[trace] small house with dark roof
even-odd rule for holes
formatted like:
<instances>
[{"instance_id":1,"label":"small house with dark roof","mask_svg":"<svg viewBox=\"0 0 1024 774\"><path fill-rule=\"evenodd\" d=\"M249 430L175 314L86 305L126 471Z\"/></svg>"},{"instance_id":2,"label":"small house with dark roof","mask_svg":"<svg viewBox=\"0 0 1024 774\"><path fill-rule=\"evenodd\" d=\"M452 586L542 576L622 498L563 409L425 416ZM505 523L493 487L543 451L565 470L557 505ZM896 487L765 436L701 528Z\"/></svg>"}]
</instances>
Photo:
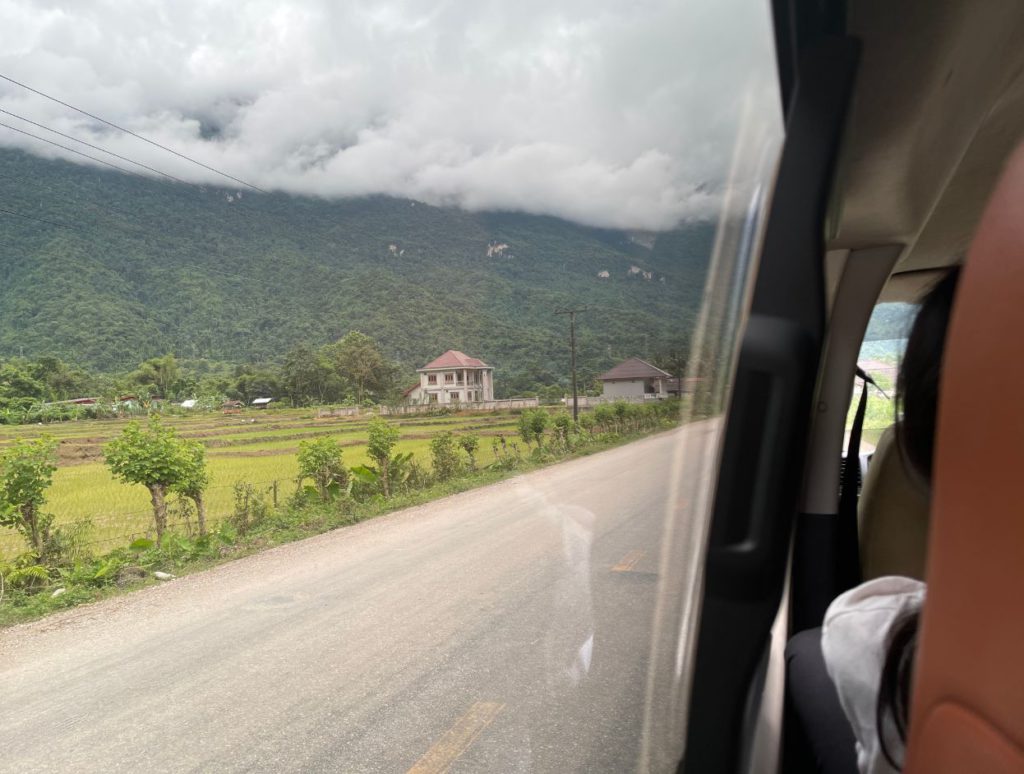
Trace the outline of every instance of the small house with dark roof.
<instances>
[{"instance_id":1,"label":"small house with dark roof","mask_svg":"<svg viewBox=\"0 0 1024 774\"><path fill-rule=\"evenodd\" d=\"M631 357L598 377L603 383L603 397L612 399L644 397L663 398L668 396L668 385L671 375L667 372L637 357Z\"/></svg>"},{"instance_id":2,"label":"small house with dark roof","mask_svg":"<svg viewBox=\"0 0 1024 774\"><path fill-rule=\"evenodd\" d=\"M494 401L493 378L493 368L482 361L457 350L449 350L416 371L420 374L420 383L405 391L405 396L410 403L433 403L446 405L456 403Z\"/></svg>"}]
</instances>

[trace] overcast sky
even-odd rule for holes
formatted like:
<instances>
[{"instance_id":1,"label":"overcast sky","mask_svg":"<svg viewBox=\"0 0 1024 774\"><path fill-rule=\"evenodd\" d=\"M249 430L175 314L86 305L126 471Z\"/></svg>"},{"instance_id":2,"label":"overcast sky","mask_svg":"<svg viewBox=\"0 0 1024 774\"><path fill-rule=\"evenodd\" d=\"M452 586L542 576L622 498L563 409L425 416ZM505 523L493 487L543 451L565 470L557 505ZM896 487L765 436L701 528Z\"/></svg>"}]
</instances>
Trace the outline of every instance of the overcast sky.
<instances>
[{"instance_id":1,"label":"overcast sky","mask_svg":"<svg viewBox=\"0 0 1024 774\"><path fill-rule=\"evenodd\" d=\"M766 116L778 111L766 0L456 0L445 2L306 0L72 0L0 0L0 72L265 188L334 197L382 193L474 209L517 210L563 217L587 224L655 230L715 213L744 103ZM193 165L0 80L0 107L194 182L226 182ZM0 126L0 144L52 156L60 152ZM47 133L2 114L0 121L36 133Z\"/></svg>"}]
</instances>

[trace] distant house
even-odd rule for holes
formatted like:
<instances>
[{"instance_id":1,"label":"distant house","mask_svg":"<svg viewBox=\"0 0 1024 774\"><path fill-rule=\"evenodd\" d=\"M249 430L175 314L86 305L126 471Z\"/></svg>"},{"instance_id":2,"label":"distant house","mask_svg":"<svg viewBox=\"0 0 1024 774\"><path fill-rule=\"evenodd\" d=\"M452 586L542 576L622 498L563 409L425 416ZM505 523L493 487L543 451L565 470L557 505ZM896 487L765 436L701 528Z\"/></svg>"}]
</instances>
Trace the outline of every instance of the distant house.
<instances>
[{"instance_id":1,"label":"distant house","mask_svg":"<svg viewBox=\"0 0 1024 774\"><path fill-rule=\"evenodd\" d=\"M71 405L96 405L100 400L100 398L94 397L83 397L81 398L77 398L43 403L44 406Z\"/></svg>"},{"instance_id":2,"label":"distant house","mask_svg":"<svg viewBox=\"0 0 1024 774\"><path fill-rule=\"evenodd\" d=\"M669 373L637 357L632 357L620 363L599 377L603 384L603 397L608 398L658 397L663 398L668 396L669 379L673 379Z\"/></svg>"},{"instance_id":3,"label":"distant house","mask_svg":"<svg viewBox=\"0 0 1024 774\"><path fill-rule=\"evenodd\" d=\"M440 356L417 370L420 375L419 383L407 389L403 394L410 403L433 403L446 405L451 403L493 401L494 397L493 384L493 368L482 361L455 350L449 350Z\"/></svg>"},{"instance_id":4,"label":"distant house","mask_svg":"<svg viewBox=\"0 0 1024 774\"><path fill-rule=\"evenodd\" d=\"M181 402L180 407L184 409L191 409L195 408L198 402L197 399L188 399Z\"/></svg>"},{"instance_id":5,"label":"distant house","mask_svg":"<svg viewBox=\"0 0 1024 774\"><path fill-rule=\"evenodd\" d=\"M255 408L260 409L266 409L269 404L275 399L268 397L266 398L257 398L252 401L250 405Z\"/></svg>"}]
</instances>

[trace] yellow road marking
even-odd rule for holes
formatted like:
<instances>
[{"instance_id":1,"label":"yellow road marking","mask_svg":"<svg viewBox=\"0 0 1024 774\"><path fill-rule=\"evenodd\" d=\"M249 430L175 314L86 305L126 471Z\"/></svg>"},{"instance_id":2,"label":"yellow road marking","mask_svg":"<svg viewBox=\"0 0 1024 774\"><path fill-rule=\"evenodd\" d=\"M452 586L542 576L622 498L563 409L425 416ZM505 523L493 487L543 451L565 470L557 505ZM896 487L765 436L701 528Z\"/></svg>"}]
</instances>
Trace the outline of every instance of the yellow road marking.
<instances>
[{"instance_id":1,"label":"yellow road marking","mask_svg":"<svg viewBox=\"0 0 1024 774\"><path fill-rule=\"evenodd\" d=\"M454 761L470 747L477 738L493 721L506 704L496 702L477 702L460 718L455 723L409 770L407 774L442 774L447 771Z\"/></svg>"},{"instance_id":2,"label":"yellow road marking","mask_svg":"<svg viewBox=\"0 0 1024 774\"><path fill-rule=\"evenodd\" d=\"M618 564L614 565L610 570L614 572L631 572L643 556L645 552L640 549L634 549L627 553Z\"/></svg>"}]
</instances>

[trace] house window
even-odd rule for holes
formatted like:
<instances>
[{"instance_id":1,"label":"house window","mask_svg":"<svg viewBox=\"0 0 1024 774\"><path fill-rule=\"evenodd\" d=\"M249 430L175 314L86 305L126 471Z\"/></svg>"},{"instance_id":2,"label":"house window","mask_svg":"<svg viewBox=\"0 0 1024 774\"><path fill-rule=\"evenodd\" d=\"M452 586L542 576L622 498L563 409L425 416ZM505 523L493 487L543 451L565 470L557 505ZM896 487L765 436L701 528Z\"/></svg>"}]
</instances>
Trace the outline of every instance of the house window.
<instances>
[{"instance_id":1,"label":"house window","mask_svg":"<svg viewBox=\"0 0 1024 774\"><path fill-rule=\"evenodd\" d=\"M427 385L437 385L437 378L436 374L429 374L427 377Z\"/></svg>"},{"instance_id":2,"label":"house window","mask_svg":"<svg viewBox=\"0 0 1024 774\"><path fill-rule=\"evenodd\" d=\"M454 383L455 379L455 373L445 373L445 383L447 384Z\"/></svg>"},{"instance_id":3,"label":"house window","mask_svg":"<svg viewBox=\"0 0 1024 774\"><path fill-rule=\"evenodd\" d=\"M461 398L461 393L459 392L453 392L451 398L453 402L460 402Z\"/></svg>"}]
</instances>

